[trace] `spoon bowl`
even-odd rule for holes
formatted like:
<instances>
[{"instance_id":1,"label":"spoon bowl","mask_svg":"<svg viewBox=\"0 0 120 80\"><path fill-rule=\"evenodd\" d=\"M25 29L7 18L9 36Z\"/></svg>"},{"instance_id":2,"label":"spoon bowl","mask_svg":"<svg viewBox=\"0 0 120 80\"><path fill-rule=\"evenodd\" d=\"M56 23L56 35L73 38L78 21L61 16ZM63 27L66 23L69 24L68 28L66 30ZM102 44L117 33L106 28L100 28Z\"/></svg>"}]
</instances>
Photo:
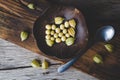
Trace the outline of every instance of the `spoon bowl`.
<instances>
[{"instance_id":1,"label":"spoon bowl","mask_svg":"<svg viewBox=\"0 0 120 80\"><path fill-rule=\"evenodd\" d=\"M98 41L103 42L101 41L106 41L106 42L112 39L115 33L115 31L113 27L108 25L109 26L104 26L100 28L97 32L95 36L95 40Z\"/></svg>"}]
</instances>

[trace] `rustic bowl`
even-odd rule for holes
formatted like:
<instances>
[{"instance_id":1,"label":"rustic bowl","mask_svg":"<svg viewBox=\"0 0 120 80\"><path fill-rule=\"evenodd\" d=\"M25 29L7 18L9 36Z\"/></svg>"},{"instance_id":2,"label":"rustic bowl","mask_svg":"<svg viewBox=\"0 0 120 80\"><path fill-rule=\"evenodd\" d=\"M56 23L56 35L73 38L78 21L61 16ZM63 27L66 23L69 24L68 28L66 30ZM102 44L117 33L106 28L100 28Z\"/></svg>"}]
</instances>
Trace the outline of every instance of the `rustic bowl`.
<instances>
[{"instance_id":1,"label":"rustic bowl","mask_svg":"<svg viewBox=\"0 0 120 80\"><path fill-rule=\"evenodd\" d=\"M68 59L72 58L80 53L77 53L84 49L87 44L88 40L88 30L83 16L81 12L77 9L73 7L67 7L63 6L55 7L55 6L48 9L48 10L45 14L37 19L34 25L33 32L35 38L37 43L38 48L46 55L51 57L55 57L59 59ZM65 46L67 45L63 42L62 42L58 44L55 43L52 47L50 47L46 44L45 39L45 25L48 24L54 23L53 22L53 21L56 16L63 16L66 20L73 19L73 18L77 21L75 42L74 44L70 46Z\"/></svg>"}]
</instances>

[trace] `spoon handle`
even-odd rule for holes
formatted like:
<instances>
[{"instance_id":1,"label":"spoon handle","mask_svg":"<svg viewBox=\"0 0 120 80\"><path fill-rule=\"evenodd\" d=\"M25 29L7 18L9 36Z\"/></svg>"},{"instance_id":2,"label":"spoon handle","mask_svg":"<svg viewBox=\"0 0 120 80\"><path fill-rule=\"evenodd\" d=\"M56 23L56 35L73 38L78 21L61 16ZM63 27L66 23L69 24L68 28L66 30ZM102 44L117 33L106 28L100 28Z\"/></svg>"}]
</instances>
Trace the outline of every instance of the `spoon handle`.
<instances>
[{"instance_id":1,"label":"spoon handle","mask_svg":"<svg viewBox=\"0 0 120 80\"><path fill-rule=\"evenodd\" d=\"M61 73L65 71L71 67L79 58L81 55L86 52L89 48L87 48L81 52L82 54L80 54L69 61L63 65L58 68L58 72Z\"/></svg>"},{"instance_id":2,"label":"spoon handle","mask_svg":"<svg viewBox=\"0 0 120 80\"><path fill-rule=\"evenodd\" d=\"M79 56L78 56L74 58L69 61L63 65L58 68L58 72L61 73L65 71L71 67L79 58Z\"/></svg>"},{"instance_id":3,"label":"spoon handle","mask_svg":"<svg viewBox=\"0 0 120 80\"><path fill-rule=\"evenodd\" d=\"M61 73L65 71L71 67L79 58L82 54L86 52L91 46L95 44L96 43L89 43L87 47L85 48L87 49L82 50L79 55L75 57L66 63L59 67L58 68L58 72Z\"/></svg>"}]
</instances>

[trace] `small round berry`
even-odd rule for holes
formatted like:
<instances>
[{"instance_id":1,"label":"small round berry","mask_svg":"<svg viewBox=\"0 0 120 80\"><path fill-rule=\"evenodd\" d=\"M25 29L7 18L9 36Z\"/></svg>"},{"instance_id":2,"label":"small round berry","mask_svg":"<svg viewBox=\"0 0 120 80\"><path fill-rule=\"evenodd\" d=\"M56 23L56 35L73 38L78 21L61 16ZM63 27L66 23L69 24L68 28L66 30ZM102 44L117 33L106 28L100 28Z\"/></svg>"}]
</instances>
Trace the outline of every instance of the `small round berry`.
<instances>
[{"instance_id":1,"label":"small round berry","mask_svg":"<svg viewBox=\"0 0 120 80\"><path fill-rule=\"evenodd\" d=\"M56 39L53 37L51 37L50 40L54 41Z\"/></svg>"},{"instance_id":2,"label":"small round berry","mask_svg":"<svg viewBox=\"0 0 120 80\"><path fill-rule=\"evenodd\" d=\"M45 37L46 39L50 39L52 37L50 35L46 35Z\"/></svg>"},{"instance_id":3,"label":"small round berry","mask_svg":"<svg viewBox=\"0 0 120 80\"><path fill-rule=\"evenodd\" d=\"M46 25L45 28L47 29L51 29L51 25Z\"/></svg>"},{"instance_id":4,"label":"small round berry","mask_svg":"<svg viewBox=\"0 0 120 80\"><path fill-rule=\"evenodd\" d=\"M62 36L61 39L63 42L66 41L66 37L64 36Z\"/></svg>"},{"instance_id":5,"label":"small round berry","mask_svg":"<svg viewBox=\"0 0 120 80\"><path fill-rule=\"evenodd\" d=\"M58 34L56 32L54 35L54 38L58 38Z\"/></svg>"},{"instance_id":6,"label":"small round berry","mask_svg":"<svg viewBox=\"0 0 120 80\"><path fill-rule=\"evenodd\" d=\"M67 29L63 29L63 33L66 34L67 33Z\"/></svg>"},{"instance_id":7,"label":"small round berry","mask_svg":"<svg viewBox=\"0 0 120 80\"><path fill-rule=\"evenodd\" d=\"M45 32L46 34L50 34L50 30L46 30Z\"/></svg>"},{"instance_id":8,"label":"small round berry","mask_svg":"<svg viewBox=\"0 0 120 80\"><path fill-rule=\"evenodd\" d=\"M60 38L56 38L55 42L56 40L56 43L60 43L61 41L61 39Z\"/></svg>"},{"instance_id":9,"label":"small round berry","mask_svg":"<svg viewBox=\"0 0 120 80\"><path fill-rule=\"evenodd\" d=\"M63 35L62 31L61 33L58 34L59 37L62 37Z\"/></svg>"},{"instance_id":10,"label":"small round berry","mask_svg":"<svg viewBox=\"0 0 120 80\"><path fill-rule=\"evenodd\" d=\"M69 22L67 21L66 20L64 24L67 29L69 26Z\"/></svg>"},{"instance_id":11,"label":"small round berry","mask_svg":"<svg viewBox=\"0 0 120 80\"><path fill-rule=\"evenodd\" d=\"M50 34L53 35L54 35L55 32L53 31L52 30Z\"/></svg>"},{"instance_id":12,"label":"small round berry","mask_svg":"<svg viewBox=\"0 0 120 80\"><path fill-rule=\"evenodd\" d=\"M66 27L62 24L60 26L61 31L62 30Z\"/></svg>"},{"instance_id":13,"label":"small round berry","mask_svg":"<svg viewBox=\"0 0 120 80\"><path fill-rule=\"evenodd\" d=\"M55 29L56 33L60 33L60 28L57 28Z\"/></svg>"},{"instance_id":14,"label":"small round berry","mask_svg":"<svg viewBox=\"0 0 120 80\"><path fill-rule=\"evenodd\" d=\"M70 36L67 32L65 35L66 37L70 37Z\"/></svg>"},{"instance_id":15,"label":"small round berry","mask_svg":"<svg viewBox=\"0 0 120 80\"><path fill-rule=\"evenodd\" d=\"M56 29L56 25L53 24L52 26L52 30L55 30Z\"/></svg>"}]
</instances>

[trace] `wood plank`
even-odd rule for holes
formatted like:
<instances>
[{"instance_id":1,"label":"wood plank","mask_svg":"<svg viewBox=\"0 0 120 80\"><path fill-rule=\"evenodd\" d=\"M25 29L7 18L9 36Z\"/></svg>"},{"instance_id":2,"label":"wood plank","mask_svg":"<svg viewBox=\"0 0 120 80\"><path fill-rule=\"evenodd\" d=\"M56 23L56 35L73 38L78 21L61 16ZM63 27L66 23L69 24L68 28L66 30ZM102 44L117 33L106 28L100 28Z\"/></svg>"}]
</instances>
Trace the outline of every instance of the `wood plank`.
<instances>
[{"instance_id":1,"label":"wood plank","mask_svg":"<svg viewBox=\"0 0 120 80\"><path fill-rule=\"evenodd\" d=\"M41 59L41 60L45 58L45 57L41 55L41 56L37 54L33 54L33 52L29 51L24 48L20 48L19 46L12 44L6 41L4 41L1 39L0 38L1 43L0 41L0 70L5 69L13 68L18 67L24 66L22 67L26 66L30 66L31 61L36 58ZM52 61L54 60L49 60L50 62L54 63L56 63ZM47 57L46 59L48 59Z\"/></svg>"},{"instance_id":2,"label":"wood plank","mask_svg":"<svg viewBox=\"0 0 120 80\"><path fill-rule=\"evenodd\" d=\"M9 77L9 80L98 80L100 79L96 79L90 76L84 76L87 74L84 74L79 71L75 71L75 69L73 69L61 74L56 72L55 70L56 70L58 66L54 67L56 66L53 66L48 69L50 70L46 70L31 68L27 68L15 70L12 70L0 71L0 79L3 80L8 80ZM45 74L46 73L48 74Z\"/></svg>"},{"instance_id":3,"label":"wood plank","mask_svg":"<svg viewBox=\"0 0 120 80\"><path fill-rule=\"evenodd\" d=\"M12 80L79 80L77 79L84 80L99 80L95 78L84 73L79 71L72 68L70 69L66 72L61 74L59 73L57 73L57 67L58 69L59 65L54 65L50 66L47 70L44 70L40 68L32 68L30 64L32 60L36 58L40 60L42 60L46 58L48 60L53 64L55 64L60 63L53 60L47 58L43 56L41 56L30 51L23 48L19 46L9 42L2 39L0 39L0 80L9 80L7 79Z\"/></svg>"},{"instance_id":4,"label":"wood plank","mask_svg":"<svg viewBox=\"0 0 120 80\"><path fill-rule=\"evenodd\" d=\"M103 45L103 43L98 44L91 49L77 61L74 65L74 67L87 73L100 78L107 80L111 80L116 79L114 80L120 79L120 76L117 74L120 74L120 62L119 58L120 44L119 45L120 37L120 30L119 25L120 25L119 21L120 21L119 13L120 5L119 7L120 1L116 0L112 1L114 0L108 1L109 0L91 2L89 4L89 0L87 3L82 0L80 0L84 2L79 3L81 4L81 5L75 4L79 9L81 9L85 16L90 34L95 34L95 30L99 27L103 26L104 25L112 25L114 26L116 30L116 34L114 39L108 43L113 43L111 44L115 45L116 50L115 51L113 54L108 54L104 48ZM21 46L37 53L42 54L37 47L33 36L32 33L32 29L34 21L38 18L38 13L35 13L24 6L23 6L17 2L15 2L11 0L1 0L0 10L0 35L1 33L0 37L7 40L17 44ZM105 56L105 62L103 65L99 65L95 64L92 60L92 56L97 53L99 53ZM19 35L22 30L28 30L30 33L29 39L24 42L21 42L20 39ZM14 5L10 4L6 4L9 3L14 3ZM15 10L17 9L21 9L22 11L22 12L19 10ZM85 4L86 5L82 5L83 4L81 3ZM107 53L106 54L106 55L103 54ZM16 6L18 7L13 7ZM112 61L111 59L112 57Z\"/></svg>"}]
</instances>

